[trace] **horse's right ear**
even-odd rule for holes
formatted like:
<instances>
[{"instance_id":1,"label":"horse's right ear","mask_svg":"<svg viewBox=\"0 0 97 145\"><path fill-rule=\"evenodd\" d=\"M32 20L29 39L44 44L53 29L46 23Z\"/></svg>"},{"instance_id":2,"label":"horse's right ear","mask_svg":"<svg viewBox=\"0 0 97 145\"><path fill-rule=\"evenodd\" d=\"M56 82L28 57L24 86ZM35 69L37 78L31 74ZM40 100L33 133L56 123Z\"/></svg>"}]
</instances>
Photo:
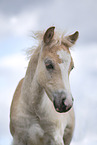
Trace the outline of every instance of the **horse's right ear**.
<instances>
[{"instance_id":1,"label":"horse's right ear","mask_svg":"<svg viewBox=\"0 0 97 145\"><path fill-rule=\"evenodd\" d=\"M48 44L52 39L54 35L54 31L55 27L54 26L49 28L48 28L44 35L43 39L44 43Z\"/></svg>"}]
</instances>

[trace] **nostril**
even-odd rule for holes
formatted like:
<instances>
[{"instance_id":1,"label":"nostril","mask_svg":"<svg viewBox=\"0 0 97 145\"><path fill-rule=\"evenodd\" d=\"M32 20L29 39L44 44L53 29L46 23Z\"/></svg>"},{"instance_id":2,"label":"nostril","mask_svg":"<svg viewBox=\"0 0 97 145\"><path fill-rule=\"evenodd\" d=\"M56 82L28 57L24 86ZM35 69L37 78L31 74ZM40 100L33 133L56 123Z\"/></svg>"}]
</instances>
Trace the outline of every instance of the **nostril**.
<instances>
[{"instance_id":1,"label":"nostril","mask_svg":"<svg viewBox=\"0 0 97 145\"><path fill-rule=\"evenodd\" d=\"M66 98L62 99L62 105L65 105L65 102Z\"/></svg>"},{"instance_id":2,"label":"nostril","mask_svg":"<svg viewBox=\"0 0 97 145\"><path fill-rule=\"evenodd\" d=\"M72 106L73 102L73 98L69 99L70 98L63 98L62 101L62 106L64 107L68 107Z\"/></svg>"}]
</instances>

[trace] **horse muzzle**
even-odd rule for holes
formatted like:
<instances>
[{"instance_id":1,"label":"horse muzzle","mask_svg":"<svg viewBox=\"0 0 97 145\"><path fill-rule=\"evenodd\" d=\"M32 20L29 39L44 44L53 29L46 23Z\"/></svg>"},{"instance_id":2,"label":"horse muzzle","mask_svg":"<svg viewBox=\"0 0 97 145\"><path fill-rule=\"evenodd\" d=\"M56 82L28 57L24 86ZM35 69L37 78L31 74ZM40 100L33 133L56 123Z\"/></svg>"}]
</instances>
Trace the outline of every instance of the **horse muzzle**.
<instances>
[{"instance_id":1,"label":"horse muzzle","mask_svg":"<svg viewBox=\"0 0 97 145\"><path fill-rule=\"evenodd\" d=\"M74 99L73 99L72 95L68 94L63 91L59 92L56 92L53 94L54 98L53 103L56 111L60 113L66 112L70 110L72 108Z\"/></svg>"}]
</instances>

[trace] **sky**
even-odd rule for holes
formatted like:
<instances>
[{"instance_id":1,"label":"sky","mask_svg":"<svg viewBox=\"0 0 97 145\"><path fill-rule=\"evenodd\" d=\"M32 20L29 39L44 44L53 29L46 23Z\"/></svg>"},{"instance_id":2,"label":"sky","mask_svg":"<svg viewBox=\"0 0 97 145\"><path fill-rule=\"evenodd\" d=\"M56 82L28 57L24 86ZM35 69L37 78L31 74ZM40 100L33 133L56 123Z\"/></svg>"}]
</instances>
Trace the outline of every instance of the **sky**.
<instances>
[{"instance_id":1,"label":"sky","mask_svg":"<svg viewBox=\"0 0 97 145\"><path fill-rule=\"evenodd\" d=\"M76 121L75 129L73 139L71 145L97 145L97 84L97 1L95 0L48 0L50 1L42 0L16 0L18 1L9 0L8 2L5 0L0 0L0 145L11 145L12 139L9 129L9 122L10 106L13 94L18 83L20 79L24 77L27 68L28 62L25 52L26 49L38 43L31 37L33 31L37 31L46 30L50 26L54 26L60 30L69 34L79 30L79 38L75 46L71 49L71 53L73 58L75 67L73 71L71 72L70 77L71 90L74 98L74 107L75 111Z\"/></svg>"}]
</instances>

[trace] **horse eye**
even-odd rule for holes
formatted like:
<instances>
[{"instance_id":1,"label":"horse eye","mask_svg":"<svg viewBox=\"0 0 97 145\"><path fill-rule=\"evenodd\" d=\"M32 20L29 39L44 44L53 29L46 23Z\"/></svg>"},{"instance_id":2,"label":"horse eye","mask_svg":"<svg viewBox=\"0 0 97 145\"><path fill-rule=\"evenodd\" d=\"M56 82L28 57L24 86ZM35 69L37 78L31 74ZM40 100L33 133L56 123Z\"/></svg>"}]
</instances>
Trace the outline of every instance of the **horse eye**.
<instances>
[{"instance_id":1,"label":"horse eye","mask_svg":"<svg viewBox=\"0 0 97 145\"><path fill-rule=\"evenodd\" d=\"M54 65L52 64L46 64L47 71L48 70L53 70L54 69Z\"/></svg>"},{"instance_id":2,"label":"horse eye","mask_svg":"<svg viewBox=\"0 0 97 145\"><path fill-rule=\"evenodd\" d=\"M74 66L72 66L71 70L73 70Z\"/></svg>"},{"instance_id":3,"label":"horse eye","mask_svg":"<svg viewBox=\"0 0 97 145\"><path fill-rule=\"evenodd\" d=\"M46 69L49 71L55 70L54 69L54 63L52 62L53 61L47 58L44 62L45 62Z\"/></svg>"}]
</instances>

